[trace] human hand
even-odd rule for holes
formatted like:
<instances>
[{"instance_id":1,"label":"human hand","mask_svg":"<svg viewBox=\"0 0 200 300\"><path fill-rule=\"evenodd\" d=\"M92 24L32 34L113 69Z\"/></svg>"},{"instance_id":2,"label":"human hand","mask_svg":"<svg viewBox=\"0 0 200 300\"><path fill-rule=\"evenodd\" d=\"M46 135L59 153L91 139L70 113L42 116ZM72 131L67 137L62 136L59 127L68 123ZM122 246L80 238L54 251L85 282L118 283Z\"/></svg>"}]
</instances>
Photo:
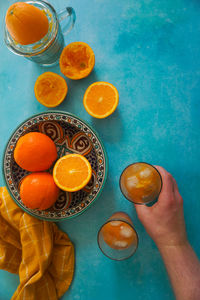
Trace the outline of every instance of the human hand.
<instances>
[{"instance_id":1,"label":"human hand","mask_svg":"<svg viewBox=\"0 0 200 300\"><path fill-rule=\"evenodd\" d=\"M187 243L187 238L186 234L184 217L183 210L183 200L178 190L178 186L173 176L160 166L155 166L161 174L163 183L162 190L160 194L157 202L151 207L144 205L135 205L136 211L139 219L145 228L147 232L154 241L159 249L166 246L177 246L182 245Z\"/></svg>"}]
</instances>

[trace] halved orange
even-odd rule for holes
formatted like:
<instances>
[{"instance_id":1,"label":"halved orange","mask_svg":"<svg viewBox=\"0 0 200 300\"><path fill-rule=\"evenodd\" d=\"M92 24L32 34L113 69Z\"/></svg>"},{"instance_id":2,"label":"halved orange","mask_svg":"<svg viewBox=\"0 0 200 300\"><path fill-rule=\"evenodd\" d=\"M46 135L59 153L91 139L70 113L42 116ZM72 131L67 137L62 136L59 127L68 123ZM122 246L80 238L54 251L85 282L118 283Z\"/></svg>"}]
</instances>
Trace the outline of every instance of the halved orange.
<instances>
[{"instance_id":1,"label":"halved orange","mask_svg":"<svg viewBox=\"0 0 200 300\"><path fill-rule=\"evenodd\" d=\"M95 57L94 53L92 49L87 43L81 42L73 42L66 46L63 50L61 54L59 63L61 72L67 77L71 79L77 80L80 79L87 77L92 71L94 67L95 63Z\"/></svg>"},{"instance_id":2,"label":"halved orange","mask_svg":"<svg viewBox=\"0 0 200 300\"><path fill-rule=\"evenodd\" d=\"M55 107L59 105L65 98L67 94L68 89L67 84L64 78L61 76L55 73L51 72L45 72L38 77L35 83L34 90L36 99L42 104L47 107Z\"/></svg>"},{"instance_id":3,"label":"halved orange","mask_svg":"<svg viewBox=\"0 0 200 300\"><path fill-rule=\"evenodd\" d=\"M102 119L107 117L113 113L117 107L119 100L119 95L117 89L111 83L105 82L100 82L100 81L92 84L88 87L84 95L83 102L83 104L87 112L92 116L96 118Z\"/></svg>"},{"instance_id":4,"label":"halved orange","mask_svg":"<svg viewBox=\"0 0 200 300\"><path fill-rule=\"evenodd\" d=\"M89 162L84 156L77 154L69 154L60 158L56 163L53 170L53 177L55 182L58 187L65 191L72 192L74 192L80 190L85 186L86 186L89 181L91 178L92 174L92 170L91 166Z\"/></svg>"},{"instance_id":5,"label":"halved orange","mask_svg":"<svg viewBox=\"0 0 200 300\"><path fill-rule=\"evenodd\" d=\"M22 45L26 45L34 43L38 41L44 37L47 33L49 28L49 22L47 17L43 9L38 9L40 8L28 3L20 1L13 4L8 8L5 19L6 26L12 38L18 43Z\"/></svg>"}]
</instances>

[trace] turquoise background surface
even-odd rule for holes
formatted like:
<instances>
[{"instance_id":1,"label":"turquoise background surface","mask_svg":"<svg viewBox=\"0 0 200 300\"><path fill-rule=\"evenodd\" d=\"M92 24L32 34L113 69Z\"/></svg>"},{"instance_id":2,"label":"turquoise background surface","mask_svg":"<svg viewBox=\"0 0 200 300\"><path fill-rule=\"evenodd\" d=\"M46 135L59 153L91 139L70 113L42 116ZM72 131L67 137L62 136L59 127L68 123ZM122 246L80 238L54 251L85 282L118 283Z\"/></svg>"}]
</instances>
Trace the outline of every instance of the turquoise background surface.
<instances>
[{"instance_id":1,"label":"turquoise background surface","mask_svg":"<svg viewBox=\"0 0 200 300\"><path fill-rule=\"evenodd\" d=\"M59 0L50 1L58 11L67 6L73 6L77 16L75 27L65 39L66 44L73 41L84 41L93 48L96 58L95 69L88 78L77 81L67 80L69 91L66 99L57 109L71 112L86 121L96 129L104 143L109 158L109 170L107 182L100 198L83 214L73 219L59 223L59 227L68 233L76 248L76 268L73 283L62 299L75 300L125 300L153 300L173 300L174 296L160 255L154 243L147 234L137 218L134 206L125 199L120 192L118 181L122 170L131 162L142 161L163 166L175 177L184 200L185 219L189 239L196 252L200 255L199 239L200 229L199 225L200 205L199 197L200 193L200 135L200 25L200 2L196 0L170 0L166 1L150 0L78 0L69 1ZM48 68L41 67L23 58L16 56L7 49L3 41L3 19L7 9L13 1L1 1L0 6L1 33L0 44L0 155L2 157L4 148L11 133L22 121L35 113L48 110L36 101L33 89L36 78L45 71L50 70L60 74L59 66ZM125 211L131 216L139 236L139 247L134 257L122 262L114 262L103 256L98 247L96 239L99 227L112 213L120 210ZM96 120L88 115L82 104L83 95L88 85L96 81L109 81L118 88L120 99L118 109L112 116L104 120ZM0 300L10 299L19 282L18 276L0 270ZM0 175L0 186L4 185L3 176Z\"/></svg>"}]
</instances>

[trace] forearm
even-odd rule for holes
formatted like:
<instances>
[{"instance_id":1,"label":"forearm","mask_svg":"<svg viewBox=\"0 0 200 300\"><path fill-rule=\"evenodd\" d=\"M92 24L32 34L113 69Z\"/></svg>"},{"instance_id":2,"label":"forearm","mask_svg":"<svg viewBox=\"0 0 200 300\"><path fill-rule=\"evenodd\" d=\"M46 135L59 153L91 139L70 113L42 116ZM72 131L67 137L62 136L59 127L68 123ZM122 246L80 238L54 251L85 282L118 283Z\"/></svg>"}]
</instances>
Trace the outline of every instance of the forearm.
<instances>
[{"instance_id":1,"label":"forearm","mask_svg":"<svg viewBox=\"0 0 200 300\"><path fill-rule=\"evenodd\" d=\"M159 249L162 256L174 290L175 294L177 300L200 300L200 263L197 257L189 243L180 246L176 246L160 247Z\"/></svg>"}]
</instances>

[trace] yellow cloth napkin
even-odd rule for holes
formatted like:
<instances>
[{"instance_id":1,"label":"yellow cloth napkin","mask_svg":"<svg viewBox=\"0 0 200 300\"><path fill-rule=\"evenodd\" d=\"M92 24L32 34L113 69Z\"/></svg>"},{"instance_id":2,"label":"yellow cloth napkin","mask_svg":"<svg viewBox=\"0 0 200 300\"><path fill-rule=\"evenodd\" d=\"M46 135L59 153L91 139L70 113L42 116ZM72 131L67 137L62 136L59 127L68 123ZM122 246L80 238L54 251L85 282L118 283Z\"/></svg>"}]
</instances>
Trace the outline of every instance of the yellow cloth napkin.
<instances>
[{"instance_id":1,"label":"yellow cloth napkin","mask_svg":"<svg viewBox=\"0 0 200 300\"><path fill-rule=\"evenodd\" d=\"M68 289L72 281L74 270L74 248L70 240L66 234L60 231L54 223L40 220L29 215L16 205L5 187L0 187L0 268L13 273L19 273L20 283L11 300L19 300L23 299L32 300L56 300L62 296Z\"/></svg>"}]
</instances>

